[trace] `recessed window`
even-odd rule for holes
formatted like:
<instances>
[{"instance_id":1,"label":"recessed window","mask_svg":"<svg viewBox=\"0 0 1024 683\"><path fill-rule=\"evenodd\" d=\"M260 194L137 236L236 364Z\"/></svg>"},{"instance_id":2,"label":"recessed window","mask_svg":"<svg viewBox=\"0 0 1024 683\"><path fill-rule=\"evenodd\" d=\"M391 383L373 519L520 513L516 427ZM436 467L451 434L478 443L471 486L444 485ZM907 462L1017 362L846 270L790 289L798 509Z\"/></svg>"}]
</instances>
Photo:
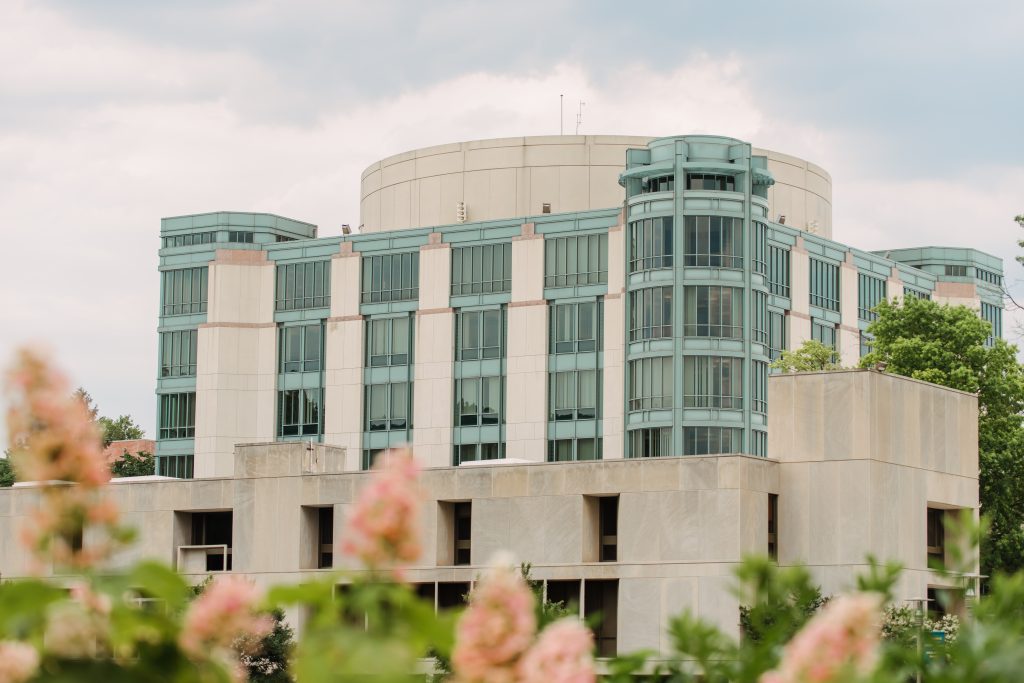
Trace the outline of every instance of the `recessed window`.
<instances>
[{"instance_id":1,"label":"recessed window","mask_svg":"<svg viewBox=\"0 0 1024 683\"><path fill-rule=\"evenodd\" d=\"M500 459L504 458L504 443L469 443L467 444L459 444L454 447L453 465L456 466L464 462L470 462Z\"/></svg>"},{"instance_id":2,"label":"recessed window","mask_svg":"<svg viewBox=\"0 0 1024 683\"><path fill-rule=\"evenodd\" d=\"M743 268L743 221L739 218L716 216L687 216L685 220L685 265L695 267L738 269Z\"/></svg>"},{"instance_id":3,"label":"recessed window","mask_svg":"<svg viewBox=\"0 0 1024 683\"><path fill-rule=\"evenodd\" d=\"M778 494L768 494L768 520L767 525L768 541L767 550L769 558L778 561Z\"/></svg>"},{"instance_id":4,"label":"recessed window","mask_svg":"<svg viewBox=\"0 0 1024 683\"><path fill-rule=\"evenodd\" d=\"M662 457L672 455L672 431L670 427L649 428L633 429L628 432L629 457Z\"/></svg>"},{"instance_id":5,"label":"recessed window","mask_svg":"<svg viewBox=\"0 0 1024 683\"><path fill-rule=\"evenodd\" d=\"M946 509L927 508L927 553L930 561L941 564L945 562L945 519Z\"/></svg>"},{"instance_id":6,"label":"recessed window","mask_svg":"<svg viewBox=\"0 0 1024 683\"><path fill-rule=\"evenodd\" d=\"M742 452L742 429L721 427L683 427L683 455L729 454Z\"/></svg>"},{"instance_id":7,"label":"recessed window","mask_svg":"<svg viewBox=\"0 0 1024 683\"><path fill-rule=\"evenodd\" d=\"M502 387L502 378L498 376L478 377L456 380L456 410L459 426L496 425L501 421Z\"/></svg>"},{"instance_id":8,"label":"recessed window","mask_svg":"<svg viewBox=\"0 0 1024 683\"><path fill-rule=\"evenodd\" d=\"M608 260L607 233L566 237L550 237L545 240L545 287L561 287L600 284L607 283Z\"/></svg>"},{"instance_id":9,"label":"recessed window","mask_svg":"<svg viewBox=\"0 0 1024 683\"><path fill-rule=\"evenodd\" d=\"M607 496L599 498L599 562L617 562L617 537L619 496Z\"/></svg>"},{"instance_id":10,"label":"recessed window","mask_svg":"<svg viewBox=\"0 0 1024 683\"><path fill-rule=\"evenodd\" d=\"M786 297L790 297L790 250L770 244L767 249L767 278L769 291L773 294Z\"/></svg>"},{"instance_id":11,"label":"recessed window","mask_svg":"<svg viewBox=\"0 0 1024 683\"><path fill-rule=\"evenodd\" d=\"M365 387L366 399L365 405L366 421L365 430L370 431L380 431L403 430L410 428L411 400L411 394L408 381L382 384L373 384Z\"/></svg>"},{"instance_id":12,"label":"recessed window","mask_svg":"<svg viewBox=\"0 0 1024 683\"><path fill-rule=\"evenodd\" d=\"M453 503L453 534L454 542L453 551L454 565L471 565L472 512L472 502L467 502Z\"/></svg>"},{"instance_id":13,"label":"recessed window","mask_svg":"<svg viewBox=\"0 0 1024 683\"><path fill-rule=\"evenodd\" d=\"M768 349L770 359L774 361L781 356L782 351L786 349L786 336L785 315L780 312L769 310L767 314L768 316Z\"/></svg>"},{"instance_id":14,"label":"recessed window","mask_svg":"<svg viewBox=\"0 0 1024 683\"><path fill-rule=\"evenodd\" d=\"M511 291L511 243L458 247L452 249L452 273L451 292L452 296L480 294L502 293Z\"/></svg>"},{"instance_id":15,"label":"recessed window","mask_svg":"<svg viewBox=\"0 0 1024 683\"><path fill-rule=\"evenodd\" d=\"M629 411L652 410L659 410L671 408L673 404L673 358L669 356L662 357L658 356L629 361Z\"/></svg>"},{"instance_id":16,"label":"recessed window","mask_svg":"<svg viewBox=\"0 0 1024 683\"><path fill-rule=\"evenodd\" d=\"M858 273L858 319L866 321L875 321L878 317L878 313L873 310L880 302L886 300L886 279Z\"/></svg>"},{"instance_id":17,"label":"recessed window","mask_svg":"<svg viewBox=\"0 0 1024 683\"><path fill-rule=\"evenodd\" d=\"M578 420L592 420L597 417L598 407L598 381L599 371L594 369L550 373L550 410L549 419L555 421Z\"/></svg>"},{"instance_id":18,"label":"recessed window","mask_svg":"<svg viewBox=\"0 0 1024 683\"><path fill-rule=\"evenodd\" d=\"M166 316L205 313L207 309L208 267L200 267L171 270L162 272L162 314Z\"/></svg>"},{"instance_id":19,"label":"recessed window","mask_svg":"<svg viewBox=\"0 0 1024 683\"><path fill-rule=\"evenodd\" d=\"M664 175L645 178L641 181L641 191L644 193L674 191L674 175Z\"/></svg>"},{"instance_id":20,"label":"recessed window","mask_svg":"<svg viewBox=\"0 0 1024 683\"><path fill-rule=\"evenodd\" d=\"M280 372L286 373L299 372L317 372L321 370L322 360L322 350L323 328L320 322L316 324L280 327Z\"/></svg>"},{"instance_id":21,"label":"recessed window","mask_svg":"<svg viewBox=\"0 0 1024 683\"><path fill-rule=\"evenodd\" d=\"M660 217L630 222L630 272L637 272L672 267L674 250L673 217Z\"/></svg>"},{"instance_id":22,"label":"recessed window","mask_svg":"<svg viewBox=\"0 0 1024 683\"><path fill-rule=\"evenodd\" d=\"M584 598L584 621L590 625L594 634L595 654L599 657L613 657L617 655L618 579L587 579L585 583Z\"/></svg>"},{"instance_id":23,"label":"recessed window","mask_svg":"<svg viewBox=\"0 0 1024 683\"><path fill-rule=\"evenodd\" d=\"M403 253L380 255L370 255L362 257L362 290L361 299L362 303L375 303L416 300L418 296L419 273L418 269L419 251Z\"/></svg>"},{"instance_id":24,"label":"recessed window","mask_svg":"<svg viewBox=\"0 0 1024 683\"><path fill-rule=\"evenodd\" d=\"M176 525L178 525L178 537L187 539L187 544L178 547L179 571L190 573L196 571L230 571L232 567L233 512L228 511L182 512L176 513Z\"/></svg>"},{"instance_id":25,"label":"recessed window","mask_svg":"<svg viewBox=\"0 0 1024 683\"><path fill-rule=\"evenodd\" d=\"M228 231L228 242L233 243L254 243L254 233L251 231Z\"/></svg>"},{"instance_id":26,"label":"recessed window","mask_svg":"<svg viewBox=\"0 0 1024 683\"><path fill-rule=\"evenodd\" d=\"M197 344L198 330L194 329L178 330L160 333L161 357L161 377L187 377L196 375L197 363Z\"/></svg>"},{"instance_id":27,"label":"recessed window","mask_svg":"<svg viewBox=\"0 0 1024 683\"><path fill-rule=\"evenodd\" d=\"M838 335L836 325L832 323L814 318L812 318L811 331L811 338L827 346L832 347L835 351L832 358L832 362L838 362Z\"/></svg>"},{"instance_id":28,"label":"recessed window","mask_svg":"<svg viewBox=\"0 0 1024 683\"><path fill-rule=\"evenodd\" d=\"M700 356L685 356L684 361L684 407L738 409L742 407L743 359L738 357Z\"/></svg>"},{"instance_id":29,"label":"recessed window","mask_svg":"<svg viewBox=\"0 0 1024 683\"><path fill-rule=\"evenodd\" d=\"M810 305L838 312L840 295L840 279L839 266L833 263L811 258L809 262L810 274Z\"/></svg>"},{"instance_id":30,"label":"recessed window","mask_svg":"<svg viewBox=\"0 0 1024 683\"><path fill-rule=\"evenodd\" d=\"M175 394L164 394L160 396L160 425L159 429L160 439L178 439L195 437L195 410L196 394L192 392Z\"/></svg>"},{"instance_id":31,"label":"recessed window","mask_svg":"<svg viewBox=\"0 0 1024 683\"><path fill-rule=\"evenodd\" d=\"M409 364L411 359L413 316L405 315L400 317L384 318L371 318L367 324L367 366L372 367L397 366Z\"/></svg>"},{"instance_id":32,"label":"recessed window","mask_svg":"<svg viewBox=\"0 0 1024 683\"><path fill-rule=\"evenodd\" d=\"M703 173L689 173L686 175L687 181L687 190L735 191L735 177L730 175Z\"/></svg>"},{"instance_id":33,"label":"recessed window","mask_svg":"<svg viewBox=\"0 0 1024 683\"><path fill-rule=\"evenodd\" d=\"M946 276L957 277L967 277L967 266L959 265L944 265L944 273Z\"/></svg>"},{"instance_id":34,"label":"recessed window","mask_svg":"<svg viewBox=\"0 0 1024 683\"><path fill-rule=\"evenodd\" d=\"M685 315L684 334L689 337L743 338L742 304L743 298L743 290L732 287L710 286L686 286L685 291Z\"/></svg>"},{"instance_id":35,"label":"recessed window","mask_svg":"<svg viewBox=\"0 0 1024 683\"><path fill-rule=\"evenodd\" d=\"M602 439L598 437L550 439L548 443L548 450L547 461L552 462L561 462L595 460L602 459Z\"/></svg>"},{"instance_id":36,"label":"recessed window","mask_svg":"<svg viewBox=\"0 0 1024 683\"><path fill-rule=\"evenodd\" d=\"M330 307L330 260L277 265L276 271L276 311L283 311Z\"/></svg>"},{"instance_id":37,"label":"recessed window","mask_svg":"<svg viewBox=\"0 0 1024 683\"><path fill-rule=\"evenodd\" d=\"M501 358L504 336L504 310L499 308L494 309L469 311L459 310L457 317L457 338L458 360L477 360Z\"/></svg>"},{"instance_id":38,"label":"recessed window","mask_svg":"<svg viewBox=\"0 0 1024 683\"><path fill-rule=\"evenodd\" d=\"M601 337L600 330L603 310L602 301L598 301L568 304L554 304L550 308L552 334L551 335L551 353L584 353L599 350Z\"/></svg>"},{"instance_id":39,"label":"recessed window","mask_svg":"<svg viewBox=\"0 0 1024 683\"><path fill-rule=\"evenodd\" d=\"M630 341L639 341L651 339L668 338L672 336L673 305L673 289L670 285L669 286L651 287L633 291L629 293L630 314Z\"/></svg>"},{"instance_id":40,"label":"recessed window","mask_svg":"<svg viewBox=\"0 0 1024 683\"><path fill-rule=\"evenodd\" d=\"M294 436L317 435L322 432L322 413L321 406L323 393L321 389L297 389L278 391L278 436Z\"/></svg>"},{"instance_id":41,"label":"recessed window","mask_svg":"<svg viewBox=\"0 0 1024 683\"><path fill-rule=\"evenodd\" d=\"M193 478L193 465L194 457L191 453L184 455L161 455L157 457L157 475L163 476L187 479Z\"/></svg>"}]
</instances>

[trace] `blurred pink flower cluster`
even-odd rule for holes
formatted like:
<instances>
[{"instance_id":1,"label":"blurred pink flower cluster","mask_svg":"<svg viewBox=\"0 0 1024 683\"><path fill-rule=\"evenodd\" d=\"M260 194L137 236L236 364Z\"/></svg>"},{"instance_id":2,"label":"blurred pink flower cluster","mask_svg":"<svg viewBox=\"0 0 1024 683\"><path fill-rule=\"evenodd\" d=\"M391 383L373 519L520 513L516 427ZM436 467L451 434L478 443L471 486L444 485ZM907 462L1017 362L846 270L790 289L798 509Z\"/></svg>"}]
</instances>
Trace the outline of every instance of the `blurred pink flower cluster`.
<instances>
[{"instance_id":1,"label":"blurred pink flower cluster","mask_svg":"<svg viewBox=\"0 0 1024 683\"><path fill-rule=\"evenodd\" d=\"M200 660L216 655L230 658L232 664L237 664L230 655L232 645L239 641L256 643L273 629L273 620L269 615L260 613L258 609L262 594L255 585L242 577L224 576L213 580L196 600L191 603L185 615L178 643L183 651L193 659Z\"/></svg>"},{"instance_id":2,"label":"blurred pink flower cluster","mask_svg":"<svg viewBox=\"0 0 1024 683\"><path fill-rule=\"evenodd\" d=\"M374 570L391 570L399 577L403 567L416 561L421 553L418 532L419 505L422 495L417 480L419 469L409 449L385 451L377 460L376 471L368 485L363 489L353 506L343 550L346 554L356 557L367 567Z\"/></svg>"},{"instance_id":3,"label":"blurred pink flower cluster","mask_svg":"<svg viewBox=\"0 0 1024 683\"><path fill-rule=\"evenodd\" d=\"M452 661L457 680L461 683L591 683L597 679L592 655L593 639L591 632L575 618L565 618L546 627L534 642L537 627L533 595L520 573L507 562L498 561L482 578L470 596L470 604L458 622Z\"/></svg>"},{"instance_id":4,"label":"blurred pink flower cluster","mask_svg":"<svg viewBox=\"0 0 1024 683\"><path fill-rule=\"evenodd\" d=\"M832 601L816 616L786 645L779 668L764 674L759 683L827 683L833 681L854 679L868 676L877 664L882 622L881 609L882 601L879 595L863 593L839 598Z\"/></svg>"},{"instance_id":5,"label":"blurred pink flower cluster","mask_svg":"<svg viewBox=\"0 0 1024 683\"><path fill-rule=\"evenodd\" d=\"M100 436L85 404L71 393L67 380L35 352L22 348L7 376L8 409L7 422L10 450L15 468L21 480L44 482L67 482L75 485L55 484L41 488L43 500L34 513L31 524L22 530L22 540L32 553L38 566L49 560L64 567L87 568L107 557L113 549L112 540L122 535L117 525L119 517L117 506L101 494L111 475L101 447ZM104 540L95 539L88 545L82 543L83 531L90 526L104 529L108 532Z\"/></svg>"},{"instance_id":6,"label":"blurred pink flower cluster","mask_svg":"<svg viewBox=\"0 0 1024 683\"><path fill-rule=\"evenodd\" d=\"M22 683L33 677L38 670L40 659L39 655L35 648L25 643L9 641L0 641L0 683Z\"/></svg>"}]
</instances>

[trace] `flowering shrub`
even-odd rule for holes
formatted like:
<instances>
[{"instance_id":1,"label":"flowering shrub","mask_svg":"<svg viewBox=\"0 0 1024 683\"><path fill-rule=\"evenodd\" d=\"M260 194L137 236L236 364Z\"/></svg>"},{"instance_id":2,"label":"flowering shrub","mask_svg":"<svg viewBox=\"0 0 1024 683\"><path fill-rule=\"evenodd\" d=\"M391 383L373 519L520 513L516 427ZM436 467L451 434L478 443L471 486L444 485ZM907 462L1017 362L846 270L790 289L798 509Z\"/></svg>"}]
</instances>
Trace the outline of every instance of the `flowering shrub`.
<instances>
[{"instance_id":1,"label":"flowering shrub","mask_svg":"<svg viewBox=\"0 0 1024 683\"><path fill-rule=\"evenodd\" d=\"M353 680L408 681L429 655L451 662L457 683L591 683L597 679L593 634L574 616L548 622L524 574L507 559L500 560L480 578L462 615L435 611L433 603L419 599L401 580L404 568L419 557L416 530L420 497L415 460L408 451L388 453L354 503L344 549L370 572L332 574L322 580L263 589L230 574L212 581L195 600L183 577L158 562L141 562L118 575L102 575L95 568L130 537L120 526L117 508L101 495L110 473L85 408L68 397L67 383L36 356L24 351L9 378L11 404L8 421L15 463L22 478L67 481L40 489L41 504L22 538L39 567L52 563L78 572L68 591L41 579L0 583L0 683L39 681L164 681L204 683L240 681L250 672L284 681L289 673L257 647L273 626L274 611L301 608L308 618L288 668L303 683ZM737 569L740 598L746 606L742 643L686 612L670 620L668 652L624 654L605 663L607 680L618 683L648 676L679 682L699 679L713 683L819 683L861 680L902 683L917 676L930 683L1019 681L1024 668L1024 575L993 577L991 593L975 605L976 623L940 622L948 637L943 647L911 648L896 633L920 636L900 607L883 612L883 600L898 579L898 570L874 571L860 580L860 591L824 602L804 568L779 568L765 558L748 558Z\"/></svg>"}]
</instances>

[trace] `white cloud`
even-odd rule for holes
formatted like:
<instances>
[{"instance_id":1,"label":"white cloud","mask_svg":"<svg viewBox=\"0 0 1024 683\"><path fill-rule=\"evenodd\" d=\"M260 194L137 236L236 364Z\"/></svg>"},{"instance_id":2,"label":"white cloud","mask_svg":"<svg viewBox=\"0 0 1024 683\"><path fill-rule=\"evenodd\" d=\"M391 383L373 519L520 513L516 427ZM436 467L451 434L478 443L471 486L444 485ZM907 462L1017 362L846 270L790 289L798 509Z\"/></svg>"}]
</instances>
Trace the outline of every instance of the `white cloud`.
<instances>
[{"instance_id":1,"label":"white cloud","mask_svg":"<svg viewBox=\"0 0 1024 683\"><path fill-rule=\"evenodd\" d=\"M4 209L0 298L4 303L0 359L8 358L14 345L45 339L76 380L91 391L105 413L132 413L153 435L158 277L156 273L159 217L216 210L267 211L317 223L323 234L336 234L341 223L358 224L359 174L372 161L412 148L466 139L558 133L558 94L565 93L565 132L574 132L576 102L585 101L581 133L657 135L704 132L728 135L807 158L829 169L835 182L835 238L867 249L923 242L973 244L995 251L1016 237L1004 221L1013 215L1024 170L1017 167L941 183L927 179L883 183L872 179L873 169L849 165L855 140L800 119L798 111L762 111L742 57L699 55L660 70L635 62L598 75L579 62L565 61L535 72L471 73L415 88L393 97L357 101L302 117L309 125L270 122L246 108L303 106L271 66L236 51L193 52L144 44L122 35L79 27L57 13L13 3L0 6L0 59L20 69L0 71L0 92L19 124L0 128L0 204Z\"/></svg>"}]
</instances>

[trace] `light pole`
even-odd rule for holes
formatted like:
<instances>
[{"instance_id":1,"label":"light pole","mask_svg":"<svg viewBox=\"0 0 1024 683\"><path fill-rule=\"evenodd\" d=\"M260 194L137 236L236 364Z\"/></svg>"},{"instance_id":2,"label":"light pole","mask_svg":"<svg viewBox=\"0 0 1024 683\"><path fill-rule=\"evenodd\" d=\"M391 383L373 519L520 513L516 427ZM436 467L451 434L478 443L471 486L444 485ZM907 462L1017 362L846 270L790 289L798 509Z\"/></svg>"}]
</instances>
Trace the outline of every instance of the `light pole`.
<instances>
[{"instance_id":1,"label":"light pole","mask_svg":"<svg viewBox=\"0 0 1024 683\"><path fill-rule=\"evenodd\" d=\"M924 612L930 598L924 598L911 598L905 601L914 604L916 621L917 643L918 658L919 658L916 676L916 683L921 683L921 665L923 661L923 646L922 635L924 619Z\"/></svg>"}]
</instances>

